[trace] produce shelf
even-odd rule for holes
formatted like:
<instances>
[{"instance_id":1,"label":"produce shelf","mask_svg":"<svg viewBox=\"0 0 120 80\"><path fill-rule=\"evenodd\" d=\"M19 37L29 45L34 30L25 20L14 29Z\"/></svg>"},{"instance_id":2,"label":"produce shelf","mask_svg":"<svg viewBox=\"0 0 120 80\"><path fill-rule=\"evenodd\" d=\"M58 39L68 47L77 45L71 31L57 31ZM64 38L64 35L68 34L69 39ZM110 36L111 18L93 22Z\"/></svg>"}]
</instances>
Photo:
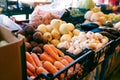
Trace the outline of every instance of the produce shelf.
<instances>
[{"instance_id":1,"label":"produce shelf","mask_svg":"<svg viewBox=\"0 0 120 80\"><path fill-rule=\"evenodd\" d=\"M64 55L68 55L74 59L74 61L64 68L60 70L54 74L48 73L50 74L47 74L43 73L38 75L35 79L35 80L39 80L43 78L43 79L48 80L55 80L53 79L57 78L61 80L60 77L61 74L64 73L65 73L64 79L62 80L79 80L81 79L88 74L99 64L103 62L106 57L107 56L112 55L110 54L114 53L116 46L118 46L120 43L120 37L118 37L118 38L114 40L110 39L110 41L104 45L104 46L99 49L95 51L94 51L90 49L85 48L87 49L85 49L77 55L74 55L65 51L66 50L61 50L66 54ZM81 65L79 69L76 71L74 71L73 70L73 74L67 75L68 71L71 68L69 67L74 67L74 70L76 69L75 68L76 64L80 64ZM74 19L72 19L73 17L69 17L69 21L70 19L72 23L74 20L75 19L76 22L77 20L75 18L79 18L76 16L74 16ZM99 28L95 28L95 31L91 30L94 32L100 32ZM74 24L81 23L82 22L77 22L77 23L75 22ZM67 17L66 19L68 19Z\"/></svg>"},{"instance_id":2,"label":"produce shelf","mask_svg":"<svg viewBox=\"0 0 120 80\"><path fill-rule=\"evenodd\" d=\"M44 74L44 73L37 76L35 80L37 80L41 77L43 77L48 80L52 80L59 76L64 72L68 73L67 72L68 70L71 66L75 66L77 62L78 63L81 65L82 71L83 69L82 76L81 74L80 76L77 71L76 74L72 75L68 77L69 76L65 76L65 79L69 80L76 79L80 80L81 79L92 71L96 66L104 61L105 57L105 56L109 56L113 51L114 53L116 40L119 44L118 40L119 41L120 39L119 38L115 40L110 39L110 41L104 45L104 46L99 49L95 51L91 50L92 49L87 49L87 48L82 51L79 55L74 55L65 51L66 50L62 50L65 54L70 56L71 57L75 59L75 61L69 65L65 67L65 68L54 74ZM78 79L78 74L79 76L79 77Z\"/></svg>"}]
</instances>

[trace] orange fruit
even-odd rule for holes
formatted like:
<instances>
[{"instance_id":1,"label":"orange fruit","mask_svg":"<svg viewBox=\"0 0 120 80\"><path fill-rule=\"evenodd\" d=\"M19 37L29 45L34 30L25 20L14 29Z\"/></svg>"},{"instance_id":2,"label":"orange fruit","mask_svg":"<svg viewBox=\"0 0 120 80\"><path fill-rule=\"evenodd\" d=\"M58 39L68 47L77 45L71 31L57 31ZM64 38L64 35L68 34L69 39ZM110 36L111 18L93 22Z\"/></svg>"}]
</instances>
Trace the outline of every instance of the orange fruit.
<instances>
[{"instance_id":1,"label":"orange fruit","mask_svg":"<svg viewBox=\"0 0 120 80\"><path fill-rule=\"evenodd\" d=\"M117 11L118 10L118 6L113 6L112 9L113 11Z\"/></svg>"}]
</instances>

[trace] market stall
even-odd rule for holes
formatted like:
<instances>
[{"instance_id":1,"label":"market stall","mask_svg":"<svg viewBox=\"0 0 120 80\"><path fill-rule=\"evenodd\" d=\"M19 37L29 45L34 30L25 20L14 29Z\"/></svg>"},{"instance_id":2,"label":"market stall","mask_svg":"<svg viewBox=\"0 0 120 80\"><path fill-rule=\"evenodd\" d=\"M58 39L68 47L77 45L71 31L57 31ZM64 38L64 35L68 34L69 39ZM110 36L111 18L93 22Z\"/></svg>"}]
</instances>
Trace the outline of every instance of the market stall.
<instances>
[{"instance_id":1,"label":"market stall","mask_svg":"<svg viewBox=\"0 0 120 80\"><path fill-rule=\"evenodd\" d=\"M118 14L113 13L118 11L114 11L111 7L111 9L104 8L107 12L111 11L112 12L106 14L100 7L101 5L95 7L95 3L91 0L87 1L87 5L85 5L86 0L82 1L84 2L80 2L74 7L71 6L71 2L68 4L59 3L59 1L51 3L52 4L42 5L37 5L31 15L31 18L27 21L13 21L6 16L5 15L1 15L2 17L0 21L0 26L1 24L3 25L9 28L9 29L15 37L22 36L23 46L21 50L21 56L18 58L22 58L24 59L20 60L22 65L22 74L21 72L22 78L26 78L29 80L38 80L42 79L49 80L71 80L75 79L80 80L88 79L92 80L96 79L97 80L104 80L120 63L120 62L115 63L114 59L115 60L119 60L118 56L120 52L120 24L119 19L120 21L120 15ZM5 38L1 39L3 38L0 37L0 41L4 40L8 40ZM4 48L3 44L2 47L0 45L0 49ZM6 51L1 51L0 53L4 53ZM8 20L9 24L4 20ZM8 44L4 44L9 46L9 41ZM90 3L93 5L88 5ZM114 62L115 64L117 66L114 66ZM0 31L2 31L1 27ZM3 34L0 35L4 36ZM110 67L113 66L112 68Z\"/></svg>"}]
</instances>

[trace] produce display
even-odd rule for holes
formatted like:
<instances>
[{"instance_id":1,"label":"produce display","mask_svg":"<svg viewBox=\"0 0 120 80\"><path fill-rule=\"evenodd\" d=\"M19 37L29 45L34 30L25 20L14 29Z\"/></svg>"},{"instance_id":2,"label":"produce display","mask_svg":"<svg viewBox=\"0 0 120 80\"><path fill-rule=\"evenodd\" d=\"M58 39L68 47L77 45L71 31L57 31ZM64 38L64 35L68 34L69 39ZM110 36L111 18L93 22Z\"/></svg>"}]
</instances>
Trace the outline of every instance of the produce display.
<instances>
[{"instance_id":1,"label":"produce display","mask_svg":"<svg viewBox=\"0 0 120 80\"><path fill-rule=\"evenodd\" d=\"M99 7L94 7L96 8L93 8L85 13L84 18L86 19L84 23L90 22L94 22L101 26L104 25L105 26L114 27L113 24L117 24L115 23L119 22L120 18L120 15L118 14L113 13L105 14L103 13Z\"/></svg>"},{"instance_id":2,"label":"produce display","mask_svg":"<svg viewBox=\"0 0 120 80\"><path fill-rule=\"evenodd\" d=\"M54 74L58 72L62 69L67 66L72 62L75 60L71 57L69 56L64 54L63 52L56 48L59 42L66 41L66 40L70 41L72 36L74 35L78 35L80 31L76 29L72 23L67 23L61 20L57 19L53 19L49 25L41 24L36 28L32 25L25 25L22 27L23 29L18 31L17 34L20 34L24 35L25 38L24 39L25 43L26 57L27 70L27 74L31 79L35 78L43 72L47 73L45 74L50 74L50 73ZM60 76L60 78L64 78L65 75L67 79L68 78L73 75L74 75L79 72L79 75L82 75L82 69L79 63L77 63L75 69L69 68L72 70L68 70L67 75L67 77L64 72ZM72 34L72 30L75 33L73 34ZM71 32L72 35L70 35Z\"/></svg>"},{"instance_id":3,"label":"produce display","mask_svg":"<svg viewBox=\"0 0 120 80\"><path fill-rule=\"evenodd\" d=\"M78 11L74 9L72 9L68 12L72 13L68 16L72 15L75 16L81 15L84 17L85 21L81 24L81 23L76 25L71 22L67 22L59 18L59 16L50 13L43 15L45 16L39 16L39 18L36 14L33 19L29 24L24 24L26 25L22 26L22 30L20 30L16 33L24 35L25 46L26 54L27 74L32 80L44 73L47 75L51 74L53 75L64 69L64 68L76 60L68 54L76 55L80 54L86 49L88 49L94 52L95 52L103 47L109 42L116 39L120 36L120 28L119 15L111 14L105 14L102 12L101 12L100 8L95 8L91 8L93 5L92 0L89 0L91 4L92 3L91 7L90 5L87 6L83 5L81 6L92 9L88 10L83 16L83 13ZM78 63L77 63L73 66L63 72L64 73L59 74L59 77L55 77L54 80L65 80L63 79L69 80L70 77L76 74L78 74L80 77L83 73L85 68L82 68L85 66L80 65L79 61ZM100 32L95 32L91 31L94 29L98 29L99 31ZM45 79L45 77L40 77L40 79ZM117 23L113 23L114 21L118 21ZM81 4L85 4L86 0L85 1ZM65 52L63 51L61 50L65 50Z\"/></svg>"},{"instance_id":4,"label":"produce display","mask_svg":"<svg viewBox=\"0 0 120 80\"><path fill-rule=\"evenodd\" d=\"M93 29L98 28L100 33L103 35L104 35L111 39L115 39L119 37L120 35L120 30L119 32L120 28L120 25L119 27L120 23L119 21L120 17L119 19L119 14L112 13L106 14L105 14L102 12L101 12L100 8L96 7L98 8L92 8L91 10L87 11L85 15L84 14L84 18L87 20L83 21L85 22L79 25L77 25L83 29L83 30L87 30L88 31Z\"/></svg>"}]
</instances>

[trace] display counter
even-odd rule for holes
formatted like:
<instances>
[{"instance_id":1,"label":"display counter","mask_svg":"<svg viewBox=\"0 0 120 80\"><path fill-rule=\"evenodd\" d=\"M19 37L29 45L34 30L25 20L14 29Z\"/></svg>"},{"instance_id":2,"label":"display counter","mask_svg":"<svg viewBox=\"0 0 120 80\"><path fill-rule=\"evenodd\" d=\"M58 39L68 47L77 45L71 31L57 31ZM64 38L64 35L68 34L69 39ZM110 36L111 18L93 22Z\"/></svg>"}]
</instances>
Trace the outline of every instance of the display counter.
<instances>
[{"instance_id":1,"label":"display counter","mask_svg":"<svg viewBox=\"0 0 120 80\"><path fill-rule=\"evenodd\" d=\"M38 14L41 15L40 12L39 14L37 10L35 15L33 15L35 19L36 19L36 14L37 16L37 20L33 21L38 21L42 22L36 25L36 26L30 23L29 20L25 21L14 21L18 24L19 24L22 29L20 30L13 31L11 32L15 35L13 36L17 36L21 33L24 37L24 41L25 45L24 46L25 52L23 52L27 55L22 55L20 56L26 58L26 64L25 68L27 73L26 73L28 80L32 79L37 80L41 79L50 80L71 80L75 79L79 80L83 80L86 78L90 79L90 80L94 79L98 79L102 80L108 76L112 72L113 72L116 67L120 64L118 56L119 56L120 50L120 38L119 27L114 27L113 24L107 25L106 27L105 23L103 27L103 25L109 18L114 20L114 17L109 15L105 15L104 13L100 12L98 8L93 9L93 14L98 16L97 17L85 16L88 14L84 14L90 10L86 9L80 9L70 8L64 13L65 8L59 11L63 13L57 13L55 9L53 13L54 14L55 13L60 14L60 18L54 16L54 18L49 15L46 16L48 17L38 16L40 17L39 19L37 14ZM79 12L77 16L71 14L70 10L73 10L71 9L76 10ZM66 62L67 61L69 62L65 64L61 62L59 62L64 60L67 55L68 60L66 58ZM49 17L50 19L47 23L43 24L42 21L44 22L48 20ZM95 14L99 11L99 15ZM49 12L49 10L48 9L45 13ZM88 18L90 18L91 22L90 23ZM99 21L95 24L94 21ZM62 45L57 45L61 42ZM40 50L36 50L35 48L36 47ZM43 13L42 14L44 14L44 10L42 8ZM72 44L72 51L70 48ZM41 57L42 56L43 53L45 57ZM52 13L53 8L49 8L52 9L51 11ZM67 42L63 44L62 43L62 42ZM116 16L118 17L117 20L120 16ZM47 59L45 56L47 55ZM56 42L53 41L56 40ZM118 60L118 62L115 61ZM102 27L104 28L99 28ZM49 55L49 60L48 58ZM59 63L60 65L57 64Z\"/></svg>"}]
</instances>

